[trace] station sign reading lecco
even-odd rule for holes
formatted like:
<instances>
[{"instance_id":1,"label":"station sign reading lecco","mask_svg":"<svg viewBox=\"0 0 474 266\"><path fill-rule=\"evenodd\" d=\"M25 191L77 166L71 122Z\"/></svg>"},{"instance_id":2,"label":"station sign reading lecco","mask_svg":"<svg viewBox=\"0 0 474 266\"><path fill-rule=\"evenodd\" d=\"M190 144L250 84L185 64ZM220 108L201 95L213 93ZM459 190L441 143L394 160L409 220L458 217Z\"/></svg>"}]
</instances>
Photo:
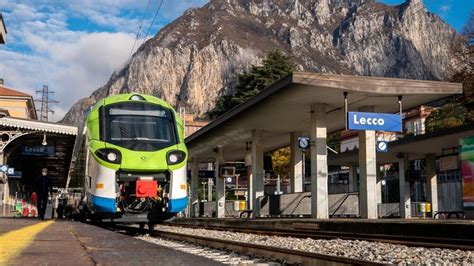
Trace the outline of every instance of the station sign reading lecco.
<instances>
[{"instance_id":1,"label":"station sign reading lecco","mask_svg":"<svg viewBox=\"0 0 474 266\"><path fill-rule=\"evenodd\" d=\"M402 118L400 114L373 113L365 112L348 112L348 129L353 130L366 130L381 131L398 132L402 132Z\"/></svg>"}]
</instances>

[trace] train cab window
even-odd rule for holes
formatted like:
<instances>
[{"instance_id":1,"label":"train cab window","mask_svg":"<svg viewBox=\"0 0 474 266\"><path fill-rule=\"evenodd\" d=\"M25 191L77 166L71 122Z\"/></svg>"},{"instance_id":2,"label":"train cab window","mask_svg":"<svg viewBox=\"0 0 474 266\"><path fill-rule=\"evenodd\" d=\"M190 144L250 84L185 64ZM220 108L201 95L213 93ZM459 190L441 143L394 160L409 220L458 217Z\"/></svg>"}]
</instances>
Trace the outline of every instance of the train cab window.
<instances>
[{"instance_id":1,"label":"train cab window","mask_svg":"<svg viewBox=\"0 0 474 266\"><path fill-rule=\"evenodd\" d=\"M153 104L140 102L127 102L125 103L119 103L106 106L101 118L102 134L101 139L105 141L131 150L142 151L153 151L165 148L175 144L177 139L175 129L174 118L170 110L161 106Z\"/></svg>"}]
</instances>

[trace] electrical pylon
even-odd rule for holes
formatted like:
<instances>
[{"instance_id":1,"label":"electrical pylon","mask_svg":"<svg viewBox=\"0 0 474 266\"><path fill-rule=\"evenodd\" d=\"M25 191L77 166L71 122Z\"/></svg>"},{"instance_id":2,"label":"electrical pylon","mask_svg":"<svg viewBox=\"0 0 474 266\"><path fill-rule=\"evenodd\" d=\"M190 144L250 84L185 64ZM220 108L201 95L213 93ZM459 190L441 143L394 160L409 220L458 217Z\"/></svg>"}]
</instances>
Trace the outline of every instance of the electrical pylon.
<instances>
[{"instance_id":1,"label":"electrical pylon","mask_svg":"<svg viewBox=\"0 0 474 266\"><path fill-rule=\"evenodd\" d=\"M36 90L36 94L42 93L41 94L41 99L35 99L36 102L40 103L40 109L36 110L40 112L39 115L39 120L44 121L48 121L48 117L49 113L50 113L54 114L54 110L50 109L50 104L57 103L59 103L59 101L54 100L50 98L50 95L54 94L54 91L50 91L48 87L49 86L44 85L42 89L43 90Z\"/></svg>"}]
</instances>

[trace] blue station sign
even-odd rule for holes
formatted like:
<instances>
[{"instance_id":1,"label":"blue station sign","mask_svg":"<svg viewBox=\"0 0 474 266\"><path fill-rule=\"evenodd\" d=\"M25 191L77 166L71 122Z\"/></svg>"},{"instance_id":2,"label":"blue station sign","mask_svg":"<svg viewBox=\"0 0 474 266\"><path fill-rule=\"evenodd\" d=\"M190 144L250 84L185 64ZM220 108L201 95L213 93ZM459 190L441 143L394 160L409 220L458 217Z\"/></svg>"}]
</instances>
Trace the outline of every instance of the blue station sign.
<instances>
[{"instance_id":1,"label":"blue station sign","mask_svg":"<svg viewBox=\"0 0 474 266\"><path fill-rule=\"evenodd\" d=\"M402 132L402 118L400 114L373 113L365 112L348 112L348 129L353 130L368 130L381 131L398 132Z\"/></svg>"}]
</instances>

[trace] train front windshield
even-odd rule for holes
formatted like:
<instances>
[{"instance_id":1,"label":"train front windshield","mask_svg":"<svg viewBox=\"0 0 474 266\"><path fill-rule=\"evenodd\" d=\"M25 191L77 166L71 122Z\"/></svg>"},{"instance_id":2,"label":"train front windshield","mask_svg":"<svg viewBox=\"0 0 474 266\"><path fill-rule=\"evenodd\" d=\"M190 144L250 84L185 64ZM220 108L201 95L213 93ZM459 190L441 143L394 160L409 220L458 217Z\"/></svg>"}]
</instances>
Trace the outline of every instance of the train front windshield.
<instances>
[{"instance_id":1,"label":"train front windshield","mask_svg":"<svg viewBox=\"0 0 474 266\"><path fill-rule=\"evenodd\" d=\"M126 102L105 106L101 113L101 139L105 141L128 149L140 151L153 151L167 147L176 144L176 138L174 118L170 110L158 105L142 102Z\"/></svg>"}]
</instances>

